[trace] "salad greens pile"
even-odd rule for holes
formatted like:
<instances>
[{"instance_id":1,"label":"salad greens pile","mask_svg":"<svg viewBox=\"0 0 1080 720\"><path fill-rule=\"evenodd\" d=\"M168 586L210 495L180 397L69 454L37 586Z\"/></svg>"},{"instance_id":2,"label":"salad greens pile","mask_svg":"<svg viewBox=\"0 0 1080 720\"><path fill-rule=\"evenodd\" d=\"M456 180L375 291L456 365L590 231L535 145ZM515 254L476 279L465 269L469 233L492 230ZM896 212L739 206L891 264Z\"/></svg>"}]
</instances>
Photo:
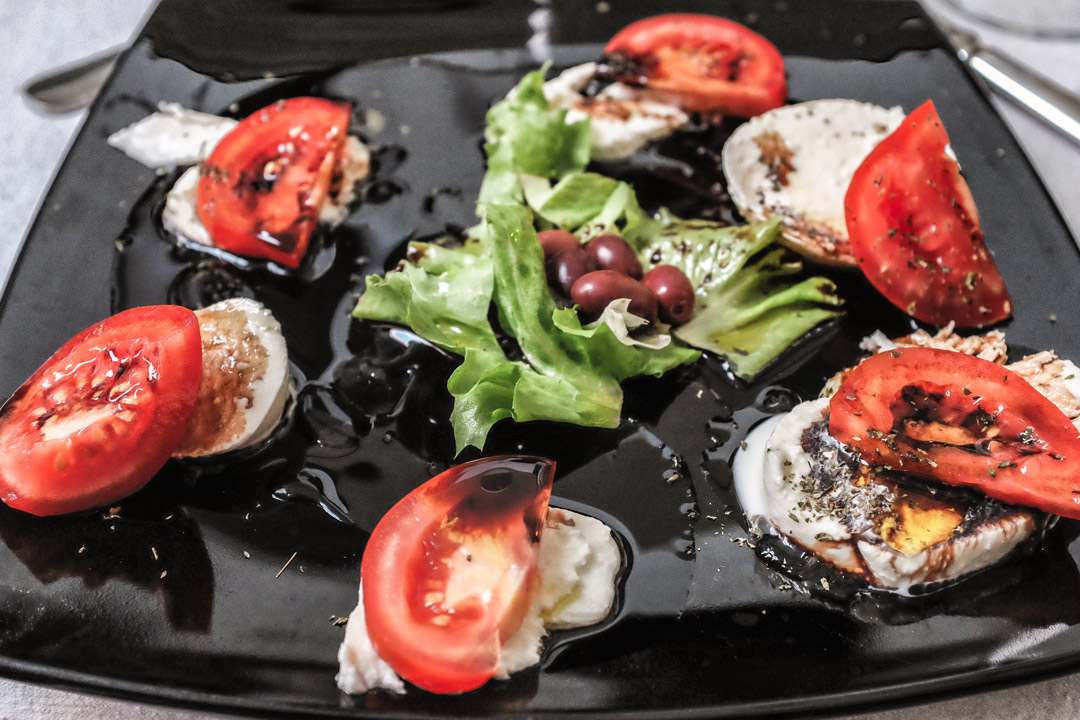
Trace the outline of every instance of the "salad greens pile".
<instances>
[{"instance_id":1,"label":"salad greens pile","mask_svg":"<svg viewBox=\"0 0 1080 720\"><path fill-rule=\"evenodd\" d=\"M639 375L659 376L700 356L699 350L664 339L642 345L625 336L616 323L600 321L582 326L575 309L560 306L549 291L537 229L562 228L586 238L609 232L619 234L639 252L644 265L667 263L682 268L698 292L698 309L690 321L673 332L683 343L727 356L736 375L748 380L814 325L837 314L840 301L830 280L819 277L793 281L801 263L788 261L782 248L768 249L778 236L778 221L740 227L724 227L709 221L679 219L663 210L653 218L643 211L630 184L587 170L591 134L588 120L566 124L566 110L550 108L542 93L544 70L530 73L488 113L485 150L489 161L477 205L481 219L464 244L412 243L407 260L383 277L372 275L353 313L358 318L404 324L433 344L464 357L446 384L456 403L451 417L458 453L469 444L482 449L491 426L506 417L516 421L545 420L612 428L621 422L622 380ZM513 338L521 352L507 355L496 332ZM491 323L492 304L496 308L497 330Z\"/></svg>"}]
</instances>

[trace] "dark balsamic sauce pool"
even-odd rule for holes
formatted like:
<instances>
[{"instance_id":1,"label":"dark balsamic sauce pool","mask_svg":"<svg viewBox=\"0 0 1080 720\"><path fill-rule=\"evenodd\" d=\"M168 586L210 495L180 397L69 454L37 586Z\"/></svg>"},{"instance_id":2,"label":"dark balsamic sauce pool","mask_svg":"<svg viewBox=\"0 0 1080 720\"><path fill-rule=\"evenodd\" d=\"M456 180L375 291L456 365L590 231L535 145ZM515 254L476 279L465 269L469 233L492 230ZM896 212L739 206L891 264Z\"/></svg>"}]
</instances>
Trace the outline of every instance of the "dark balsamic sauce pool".
<instances>
[{"instance_id":1,"label":"dark balsamic sauce pool","mask_svg":"<svg viewBox=\"0 0 1080 720\"><path fill-rule=\"evenodd\" d=\"M113 309L169 301L195 308L235 294L258 298L275 313L288 340L295 395L285 422L264 446L228 457L168 465L142 492L122 503L114 518L63 518L49 524L57 542L41 543L42 523L0 508L2 539L42 583L75 576L92 588L116 579L164 597L166 631L143 629L157 657L202 658L174 686L288 708L434 713L715 706L844 691L887 681L912 630L933 643L969 643L970 653L927 660L927 674L962 670L997 647L996 637L1056 623L1080 623L1080 577L1059 533L1035 551L934 596L911 599L861 591L811 558L767 538L755 549L733 492L729 462L752 425L817 393L825 377L856 359L858 338L879 327L890 335L910 332L911 324L854 276L832 274L849 303L844 319L815 331L751 386L735 381L716 358L654 378L627 381L623 423L611 430L540 423L497 425L482 455L530 454L558 462L552 504L597 516L614 528L626 557L619 604L611 619L598 627L554 634L543 666L461 698L339 696L331 681L341 632L326 616L345 616L353 606L363 545L378 519L405 493L452 464L482 456L472 449L454 458L446 379L458 360L402 329L355 321L350 314L368 273L383 273L403 258L408 240L458 233L475 222L474 203L483 169L483 112L533 66L525 60L470 55L377 63L338 73L324 80L282 83L246 96L234 111L239 117L288 94L312 93L356 102L353 130L371 142L375 166L358 206L342 226L319 236L304 266L294 275L255 261L236 263L176 244L160 225L160 205L175 176L160 177L133 208L114 255ZM734 220L717 161L731 123L679 134L631 161L598 168L632 183L648 207L666 205L679 215ZM762 667L781 655L798 670L779 687L762 681ZM978 634L944 622L957 616L977 619L993 632ZM106 671L122 677L157 677L119 663ZM159 621L138 602L144 625ZM222 672L223 657L237 661L237 671Z\"/></svg>"}]
</instances>

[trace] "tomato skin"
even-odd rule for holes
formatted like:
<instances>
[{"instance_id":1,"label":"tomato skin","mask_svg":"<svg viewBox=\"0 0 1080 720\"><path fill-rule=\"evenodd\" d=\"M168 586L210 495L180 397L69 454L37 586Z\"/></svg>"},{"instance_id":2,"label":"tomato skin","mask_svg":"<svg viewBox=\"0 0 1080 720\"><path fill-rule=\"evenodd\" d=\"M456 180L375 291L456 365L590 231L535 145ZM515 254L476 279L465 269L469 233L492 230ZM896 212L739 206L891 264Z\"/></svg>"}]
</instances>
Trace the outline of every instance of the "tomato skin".
<instances>
[{"instance_id":1,"label":"tomato skin","mask_svg":"<svg viewBox=\"0 0 1080 720\"><path fill-rule=\"evenodd\" d=\"M126 310L80 332L49 358L0 409L0 497L6 504L34 515L55 515L85 510L117 501L141 488L164 464L182 437L194 406L201 379L202 350L198 320L190 310L177 306L150 306Z\"/></svg>"},{"instance_id":2,"label":"tomato skin","mask_svg":"<svg viewBox=\"0 0 1080 720\"><path fill-rule=\"evenodd\" d=\"M418 487L394 506L378 523L366 546L361 566L368 634L377 652L404 679L432 693L461 693L478 688L497 673L502 641L519 629L536 587L536 566L555 464L542 458L502 456L482 459L451 468Z\"/></svg>"},{"instance_id":3,"label":"tomato skin","mask_svg":"<svg viewBox=\"0 0 1080 720\"><path fill-rule=\"evenodd\" d=\"M694 14L668 14L648 18L631 24L615 35L604 48L611 67L630 66L635 70L618 78L631 84L642 84L657 91L671 94L685 110L751 117L782 105L788 96L783 58L777 48L765 38L736 22L715 16Z\"/></svg>"},{"instance_id":4,"label":"tomato skin","mask_svg":"<svg viewBox=\"0 0 1080 720\"><path fill-rule=\"evenodd\" d=\"M341 158L351 113L350 104L311 97L297 97L277 102L248 116L220 141L204 164L197 188L197 213L216 246L239 255L269 259L291 268L297 268L305 253Z\"/></svg>"},{"instance_id":5,"label":"tomato skin","mask_svg":"<svg viewBox=\"0 0 1080 720\"><path fill-rule=\"evenodd\" d=\"M986 246L973 198L955 160L945 154L949 139L931 100L925 102L871 152L856 171L845 196L846 224L854 256L867 278L892 303L919 320L942 326L953 320L958 327L979 327L999 322L1010 316L1013 307L1003 280Z\"/></svg>"},{"instance_id":6,"label":"tomato skin","mask_svg":"<svg viewBox=\"0 0 1080 720\"><path fill-rule=\"evenodd\" d=\"M858 450L866 463L948 483L973 487L989 496L1005 502L1034 507L1050 513L1080 519L1080 433L1064 413L1017 374L995 363L954 351L916 347L883 352L861 363L850 373L830 401L830 435Z\"/></svg>"}]
</instances>

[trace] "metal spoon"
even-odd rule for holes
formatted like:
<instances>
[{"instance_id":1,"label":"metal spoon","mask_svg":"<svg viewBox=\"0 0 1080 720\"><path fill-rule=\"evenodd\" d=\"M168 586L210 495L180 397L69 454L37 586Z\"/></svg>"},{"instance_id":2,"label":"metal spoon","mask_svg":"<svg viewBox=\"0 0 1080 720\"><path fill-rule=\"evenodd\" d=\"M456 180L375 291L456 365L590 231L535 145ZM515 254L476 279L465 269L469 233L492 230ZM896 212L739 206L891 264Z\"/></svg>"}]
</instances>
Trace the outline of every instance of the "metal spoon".
<instances>
[{"instance_id":1,"label":"metal spoon","mask_svg":"<svg viewBox=\"0 0 1080 720\"><path fill-rule=\"evenodd\" d=\"M44 72L31 78L20 89L30 106L37 111L52 114L61 114L81 109L91 104L110 75L123 47L118 46L70 64Z\"/></svg>"}]
</instances>

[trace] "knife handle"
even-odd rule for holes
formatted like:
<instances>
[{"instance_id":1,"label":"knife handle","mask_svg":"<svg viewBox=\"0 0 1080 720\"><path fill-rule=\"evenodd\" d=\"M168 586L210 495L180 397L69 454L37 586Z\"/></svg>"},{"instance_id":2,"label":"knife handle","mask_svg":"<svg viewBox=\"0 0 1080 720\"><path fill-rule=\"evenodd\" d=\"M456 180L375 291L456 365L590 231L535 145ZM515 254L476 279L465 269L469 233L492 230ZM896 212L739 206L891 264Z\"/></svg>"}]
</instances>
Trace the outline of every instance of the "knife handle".
<instances>
[{"instance_id":1,"label":"knife handle","mask_svg":"<svg viewBox=\"0 0 1080 720\"><path fill-rule=\"evenodd\" d=\"M971 71L996 91L1043 120L1076 143L1080 144L1080 96L1007 56L990 48L978 47L963 58Z\"/></svg>"}]
</instances>

